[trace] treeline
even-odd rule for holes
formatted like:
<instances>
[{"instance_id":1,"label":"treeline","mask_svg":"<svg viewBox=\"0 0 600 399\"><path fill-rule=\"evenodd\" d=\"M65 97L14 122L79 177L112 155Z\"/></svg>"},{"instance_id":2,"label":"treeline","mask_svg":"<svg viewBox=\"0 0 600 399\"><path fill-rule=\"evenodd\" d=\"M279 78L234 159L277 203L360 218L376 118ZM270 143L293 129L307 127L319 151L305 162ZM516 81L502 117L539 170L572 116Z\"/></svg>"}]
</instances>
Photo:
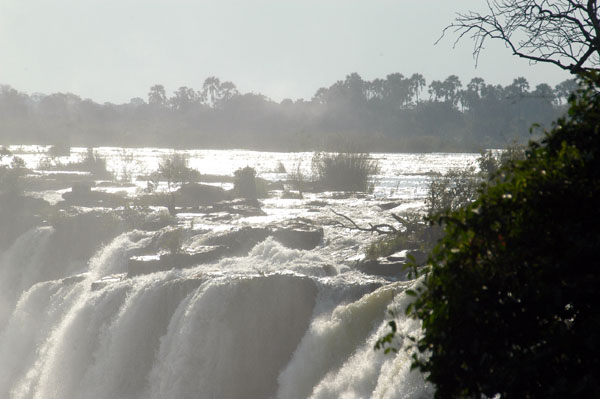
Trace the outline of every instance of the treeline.
<instances>
[{"instance_id":1,"label":"treeline","mask_svg":"<svg viewBox=\"0 0 600 399\"><path fill-rule=\"evenodd\" d=\"M200 91L184 86L169 95L163 85L152 86L145 98L136 97L126 104L99 103L68 93L27 95L8 86L0 86L0 139L3 144L39 144L83 146L151 146L213 148L239 148L287 151L302 150L337 149L348 142L365 151L478 151L482 149L503 147L514 141L527 141L532 123L547 125L564 112L566 100L576 86L575 80L567 80L553 87L541 83L532 89L525 78L517 78L508 86L488 84L482 78L475 78L465 85L454 74L442 81L428 82L420 73L407 77L399 73L390 74L384 79L364 80L354 73L326 88L320 88L310 100L284 100L278 103L260 94L239 92L234 84L214 77L206 79Z\"/></svg>"}]
</instances>

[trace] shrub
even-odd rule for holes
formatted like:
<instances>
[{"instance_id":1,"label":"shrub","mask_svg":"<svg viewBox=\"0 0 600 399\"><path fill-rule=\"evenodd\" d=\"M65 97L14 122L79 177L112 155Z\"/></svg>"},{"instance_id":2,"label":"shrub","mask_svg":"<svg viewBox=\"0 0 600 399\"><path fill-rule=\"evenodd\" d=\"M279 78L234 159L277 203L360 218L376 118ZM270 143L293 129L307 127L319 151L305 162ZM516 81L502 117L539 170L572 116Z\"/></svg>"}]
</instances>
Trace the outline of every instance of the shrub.
<instances>
[{"instance_id":1,"label":"shrub","mask_svg":"<svg viewBox=\"0 0 600 399\"><path fill-rule=\"evenodd\" d=\"M236 197L241 197L251 199L263 198L267 196L267 182L264 180L256 177L256 171L254 168L247 166L247 167L238 169L234 173L234 192Z\"/></svg>"},{"instance_id":2,"label":"shrub","mask_svg":"<svg viewBox=\"0 0 600 399\"><path fill-rule=\"evenodd\" d=\"M530 143L526 160L512 163L502 169L503 180L487 185L478 200L465 208L445 214L438 220L445 223L445 236L431 255L429 270L417 292L417 299L406 311L422 321L423 333L416 341L414 363L436 387L436 398L566 398L583 398L600 397L600 343L597 338L600 321L597 305L600 301L600 273L597 268L597 251L600 244L600 232L597 226L600 215L597 199L600 195L600 95L600 79L596 75L587 79L589 87L570 100L569 117L558 120L540 144Z\"/></svg>"},{"instance_id":3,"label":"shrub","mask_svg":"<svg viewBox=\"0 0 600 399\"><path fill-rule=\"evenodd\" d=\"M80 162L73 162L63 166L58 161L55 167L57 168L69 170L81 170L89 172L96 178L104 178L108 179L112 178L112 173L107 170L106 165L106 160L97 154L92 148L88 148L85 156ZM44 166L52 168L52 160L43 161Z\"/></svg>"},{"instance_id":4,"label":"shrub","mask_svg":"<svg viewBox=\"0 0 600 399\"><path fill-rule=\"evenodd\" d=\"M198 181L199 177L199 173L195 170L189 167L187 158L185 155L177 153L173 153L164 157L159 164L158 171L154 178L166 181L168 190L169 192L186 183L192 183Z\"/></svg>"},{"instance_id":5,"label":"shrub","mask_svg":"<svg viewBox=\"0 0 600 399\"><path fill-rule=\"evenodd\" d=\"M418 249L428 253L432 249L441 237L441 229L437 226L430 225L423 220L423 216L419 213L411 213L401 217L405 222L401 230L397 233L383 236L370 244L366 251L367 258L372 259L388 256L399 251L410 249Z\"/></svg>"},{"instance_id":6,"label":"shrub","mask_svg":"<svg viewBox=\"0 0 600 399\"><path fill-rule=\"evenodd\" d=\"M234 173L234 189L236 196L253 199L257 199L256 180L256 172L254 168L248 167L238 169Z\"/></svg>"},{"instance_id":7,"label":"shrub","mask_svg":"<svg viewBox=\"0 0 600 399\"><path fill-rule=\"evenodd\" d=\"M200 176L199 172L188 167L187 156L177 153L173 153L164 157L159 164L158 171L151 176L152 180L148 182L147 189L150 192L154 191L159 181L166 181L168 194L167 208L171 214L175 214L175 190L179 188L184 184L198 181Z\"/></svg>"},{"instance_id":8,"label":"shrub","mask_svg":"<svg viewBox=\"0 0 600 399\"><path fill-rule=\"evenodd\" d=\"M481 178L475 172L474 168L470 168L450 170L446 174L433 176L431 181L430 181L425 201L427 217L431 218L443 212L457 210L472 203L477 197L479 188L481 183Z\"/></svg>"},{"instance_id":9,"label":"shrub","mask_svg":"<svg viewBox=\"0 0 600 399\"><path fill-rule=\"evenodd\" d=\"M287 173L286 169L284 165L281 161L278 161L276 171L278 173Z\"/></svg>"},{"instance_id":10,"label":"shrub","mask_svg":"<svg viewBox=\"0 0 600 399\"><path fill-rule=\"evenodd\" d=\"M312 161L313 172L315 180L325 189L339 191L359 191L363 192L372 191L374 176L379 173L379 166L377 161L372 159L369 154L349 151L344 152L332 153L324 153L320 152L315 154Z\"/></svg>"},{"instance_id":11,"label":"shrub","mask_svg":"<svg viewBox=\"0 0 600 399\"><path fill-rule=\"evenodd\" d=\"M287 178L293 189L298 191L300 196L302 196L302 193L309 189L309 184L308 179L302 170L302 163L299 161L294 165L292 170L288 174Z\"/></svg>"},{"instance_id":12,"label":"shrub","mask_svg":"<svg viewBox=\"0 0 600 399\"><path fill-rule=\"evenodd\" d=\"M47 151L48 156L52 158L54 158L64 156L69 156L71 151L70 145L64 142L60 143L58 143L49 147Z\"/></svg>"},{"instance_id":13,"label":"shrub","mask_svg":"<svg viewBox=\"0 0 600 399\"><path fill-rule=\"evenodd\" d=\"M22 158L14 156L9 165L0 165L0 196L5 196L4 201L9 197L17 197L22 194L22 189L20 179L27 171L24 160ZM2 156L0 156L1 161Z\"/></svg>"},{"instance_id":14,"label":"shrub","mask_svg":"<svg viewBox=\"0 0 600 399\"><path fill-rule=\"evenodd\" d=\"M508 167L510 163L523 160L525 159L526 151L526 147L515 142L507 147L507 148L499 152L490 150L481 153L481 155L477 160L482 177L487 180L491 180L495 178L499 170L504 167Z\"/></svg>"}]
</instances>

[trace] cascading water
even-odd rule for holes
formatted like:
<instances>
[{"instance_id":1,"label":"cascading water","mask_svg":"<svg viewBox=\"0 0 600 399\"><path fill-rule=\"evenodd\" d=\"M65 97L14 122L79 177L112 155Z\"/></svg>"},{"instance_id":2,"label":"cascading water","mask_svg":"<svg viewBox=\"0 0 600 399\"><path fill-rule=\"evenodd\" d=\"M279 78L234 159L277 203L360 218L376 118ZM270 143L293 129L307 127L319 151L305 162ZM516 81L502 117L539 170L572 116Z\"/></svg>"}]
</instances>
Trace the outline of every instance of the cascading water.
<instances>
[{"instance_id":1,"label":"cascading water","mask_svg":"<svg viewBox=\"0 0 600 399\"><path fill-rule=\"evenodd\" d=\"M3 362L0 372L0 397L19 399L182 398L360 398L365 397L414 398L429 394L420 374L408 372L409 360L401 350L397 356L386 356L372 349L375 340L384 333L386 310L406 300L402 293L406 283L384 286L354 274L331 276L319 272L318 256L310 252L286 249L270 239L259 244L248 256L223 260L217 264L181 271L163 272L127 279L92 290L91 281L110 274L123 272L129 255L149 241L136 231L118 236L91 259L87 273L75 278L36 283L20 297L0 338L0 352ZM401 326L407 333L418 329L413 321L407 321ZM18 244L4 256L22 258L14 252L27 246ZM35 234L51 234L51 230L43 230Z\"/></svg>"},{"instance_id":2,"label":"cascading water","mask_svg":"<svg viewBox=\"0 0 600 399\"><path fill-rule=\"evenodd\" d=\"M16 301L23 290L28 288L35 283L45 280L44 261L44 254L47 250L48 241L54 230L50 227L38 227L26 232L13 243L4 253L0 254L0 326L4 325L11 312Z\"/></svg>"},{"instance_id":3,"label":"cascading water","mask_svg":"<svg viewBox=\"0 0 600 399\"><path fill-rule=\"evenodd\" d=\"M325 229L321 244L312 250L289 249L270 237L260 238L248 254L234 254L175 269L125 277L132 256L156 256L162 248L157 237L161 234L160 215L150 223L152 232L134 230L117 235L130 228L112 224L118 211L72 209L52 227L36 227L15 240L0 256L0 399L70 399L305 398L432 398L432 390L420 373L410 370L410 355L403 350L387 355L372 349L376 341L388 331L389 310L395 310L400 336L420 334L418 322L403 317L401 312L410 299L403 292L415 282L394 282L379 276L370 276L357 270L350 261L363 251L371 236L334 226L329 208L336 209L363 226L376 220L387 224L390 204L399 212L422 205L424 187L433 172L443 172L451 167L463 166L476 159L474 154L376 154L383 167L373 196L363 197L326 194L302 200L282 200L277 194L262 202L266 216L245 216L217 213L208 216L180 214L177 223L189 236L188 248L196 250L205 245L204 234L213 236L232 229L276 224L275 230L294 218L314 221L313 226ZM235 168L249 164L263 167L260 173L273 181L283 177L273 171L277 160L290 169L301 159L299 154L203 151L183 151L200 166L202 173L233 174ZM140 173L154 169L162 151L136 149ZM113 171L122 167L121 149L100 149ZM128 190L130 196L139 195L146 182L136 180L137 187L96 187L100 190ZM49 199L61 198L55 190ZM25 157L30 165L36 160Z\"/></svg>"}]
</instances>

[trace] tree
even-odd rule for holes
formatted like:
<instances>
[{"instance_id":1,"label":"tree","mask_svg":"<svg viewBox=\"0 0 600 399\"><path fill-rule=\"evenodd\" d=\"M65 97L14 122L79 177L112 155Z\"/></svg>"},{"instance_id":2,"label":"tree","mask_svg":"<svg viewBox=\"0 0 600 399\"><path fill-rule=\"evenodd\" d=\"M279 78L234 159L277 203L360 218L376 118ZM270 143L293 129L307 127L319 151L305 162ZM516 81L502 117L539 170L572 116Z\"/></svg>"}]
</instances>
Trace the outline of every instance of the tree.
<instances>
[{"instance_id":1,"label":"tree","mask_svg":"<svg viewBox=\"0 0 600 399\"><path fill-rule=\"evenodd\" d=\"M411 95L411 89L409 80L399 73L393 73L386 76L386 79L384 85L384 100L390 105L390 109L396 110L406 106L410 99Z\"/></svg>"},{"instance_id":2,"label":"tree","mask_svg":"<svg viewBox=\"0 0 600 399\"><path fill-rule=\"evenodd\" d=\"M215 107L221 96L220 90L221 84L220 79L215 77L208 77L203 84L202 93L202 97L207 101L209 106Z\"/></svg>"},{"instance_id":3,"label":"tree","mask_svg":"<svg viewBox=\"0 0 600 399\"><path fill-rule=\"evenodd\" d=\"M219 101L221 103L229 101L233 98L239 95L239 93L235 84L229 81L226 81L221 83L220 88L220 93L221 95Z\"/></svg>"},{"instance_id":4,"label":"tree","mask_svg":"<svg viewBox=\"0 0 600 399\"><path fill-rule=\"evenodd\" d=\"M443 215L438 221L445 223L445 235L432 254L428 271L417 291L416 300L406 312L422 321L423 335L416 339L414 363L436 387L435 398L583 398L600 397L600 343L597 338L600 322L597 306L600 301L600 273L597 267L597 251L600 235L597 225L600 215L597 199L600 195L600 77L596 73L586 80L587 88L571 99L569 116L559 119L541 143L530 143L525 160L512 163L500 170L498 178L483 189L478 200L464 209Z\"/></svg>"},{"instance_id":5,"label":"tree","mask_svg":"<svg viewBox=\"0 0 600 399\"><path fill-rule=\"evenodd\" d=\"M522 77L517 77L519 78L514 79L512 84L506 87L505 91L506 97L513 100L522 98L528 94L529 87L530 87L528 82L526 78Z\"/></svg>"},{"instance_id":6,"label":"tree","mask_svg":"<svg viewBox=\"0 0 600 399\"><path fill-rule=\"evenodd\" d=\"M185 86L181 86L176 92L175 90L173 97L169 98L169 102L174 109L181 111L185 111L189 109L191 105L197 102L198 98L196 92L192 89Z\"/></svg>"},{"instance_id":7,"label":"tree","mask_svg":"<svg viewBox=\"0 0 600 399\"><path fill-rule=\"evenodd\" d=\"M578 73L584 71L597 70L600 65L600 21L598 17L598 5L596 0L487 0L487 14L473 12L459 13L454 23L444 29L443 37L447 30L454 30L458 35L457 42L466 36L474 40L473 56L477 60L487 39L497 39L503 42L515 55L533 62L549 63L572 73Z\"/></svg>"},{"instance_id":8,"label":"tree","mask_svg":"<svg viewBox=\"0 0 600 399\"><path fill-rule=\"evenodd\" d=\"M158 84L151 87L148 96L148 104L158 106L165 106L167 102L166 92L164 86Z\"/></svg>"},{"instance_id":9,"label":"tree","mask_svg":"<svg viewBox=\"0 0 600 399\"><path fill-rule=\"evenodd\" d=\"M441 98L445 102L453 106L457 105L459 98L460 88L462 85L459 79L456 75L451 75L443 81L432 81L429 91L431 95L435 98L435 101L439 101Z\"/></svg>"},{"instance_id":10,"label":"tree","mask_svg":"<svg viewBox=\"0 0 600 399\"><path fill-rule=\"evenodd\" d=\"M429 86L429 91L431 98L433 98L436 102L440 100L444 95L444 89L443 82L437 80L433 80Z\"/></svg>"},{"instance_id":11,"label":"tree","mask_svg":"<svg viewBox=\"0 0 600 399\"><path fill-rule=\"evenodd\" d=\"M153 186L156 186L158 180L165 180L167 184L167 189L169 198L167 206L170 213L173 214L175 211L175 190L184 184L196 181L198 177L198 172L195 170L188 167L187 159L186 156L178 153L173 153L163 158L159 165L158 171L155 177L156 181Z\"/></svg>"},{"instance_id":12,"label":"tree","mask_svg":"<svg viewBox=\"0 0 600 399\"><path fill-rule=\"evenodd\" d=\"M420 93L422 90L426 85L426 81L422 74L418 73L414 73L409 79L409 83L411 91L415 98L415 101L418 105L419 101L419 97Z\"/></svg>"},{"instance_id":13,"label":"tree","mask_svg":"<svg viewBox=\"0 0 600 399\"><path fill-rule=\"evenodd\" d=\"M461 94L461 102L464 107L470 108L477 103L478 103L483 95L482 93L485 89L485 83L484 79L477 77L471 79L467 86L466 90L463 90Z\"/></svg>"},{"instance_id":14,"label":"tree","mask_svg":"<svg viewBox=\"0 0 600 399\"><path fill-rule=\"evenodd\" d=\"M554 94L557 101L560 104L567 101L567 100L577 89L577 83L576 79L568 79L556 85L554 90Z\"/></svg>"}]
</instances>

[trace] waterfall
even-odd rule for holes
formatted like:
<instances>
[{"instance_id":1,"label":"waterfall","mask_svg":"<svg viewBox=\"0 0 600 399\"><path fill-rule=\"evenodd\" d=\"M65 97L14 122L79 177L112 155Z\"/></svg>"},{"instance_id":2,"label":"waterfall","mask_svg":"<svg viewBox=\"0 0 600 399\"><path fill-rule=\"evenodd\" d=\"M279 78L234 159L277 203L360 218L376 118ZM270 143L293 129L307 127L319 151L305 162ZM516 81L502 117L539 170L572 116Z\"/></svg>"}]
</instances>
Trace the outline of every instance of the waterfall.
<instances>
[{"instance_id":1,"label":"waterfall","mask_svg":"<svg viewBox=\"0 0 600 399\"><path fill-rule=\"evenodd\" d=\"M21 235L7 250L0 255L0 332L5 324L6 320L19 296L27 289L37 282L44 281L47 273L44 269L44 255L48 248L48 241L53 232L52 227L38 227L30 230Z\"/></svg>"},{"instance_id":2,"label":"waterfall","mask_svg":"<svg viewBox=\"0 0 600 399\"><path fill-rule=\"evenodd\" d=\"M312 252L287 249L270 239L259 244L245 257L231 258L185 271L173 270L125 279L93 290L90 285L94 280L115 273L125 272L128 257L149 243L149 235L135 231L120 235L94 255L87 264L87 272L75 278L39 282L23 276L33 275L43 264L44 242L52 232L52 228L42 228L26 233L2 257L3 272L25 290L14 305L0 339L0 397L15 399L46 399L273 398L409 398L430 397L432 392L419 373L410 371L410 355L402 350L392 356L373 351L374 342L386 332L388 310L404 306L409 299L402 293L409 283L382 284L353 273L332 275L328 260ZM418 323L402 318L398 323L402 334L418 333ZM23 269L21 274L6 266L16 261Z\"/></svg>"},{"instance_id":3,"label":"waterfall","mask_svg":"<svg viewBox=\"0 0 600 399\"><path fill-rule=\"evenodd\" d=\"M410 371L410 359L408 354L402 347L405 342L398 342L399 352L394 355L386 355L381 351L373 351L376 340L388 332L386 315L388 311L403 308L411 299L403 293L407 285L389 285L363 296L359 300L337 306L332 313L315 318L292 359L280 376L278 398L365 398L369 397L386 398L410 398L431 397L432 395L421 374ZM415 335L419 330L418 322L404 318L399 323L399 336Z\"/></svg>"}]
</instances>

